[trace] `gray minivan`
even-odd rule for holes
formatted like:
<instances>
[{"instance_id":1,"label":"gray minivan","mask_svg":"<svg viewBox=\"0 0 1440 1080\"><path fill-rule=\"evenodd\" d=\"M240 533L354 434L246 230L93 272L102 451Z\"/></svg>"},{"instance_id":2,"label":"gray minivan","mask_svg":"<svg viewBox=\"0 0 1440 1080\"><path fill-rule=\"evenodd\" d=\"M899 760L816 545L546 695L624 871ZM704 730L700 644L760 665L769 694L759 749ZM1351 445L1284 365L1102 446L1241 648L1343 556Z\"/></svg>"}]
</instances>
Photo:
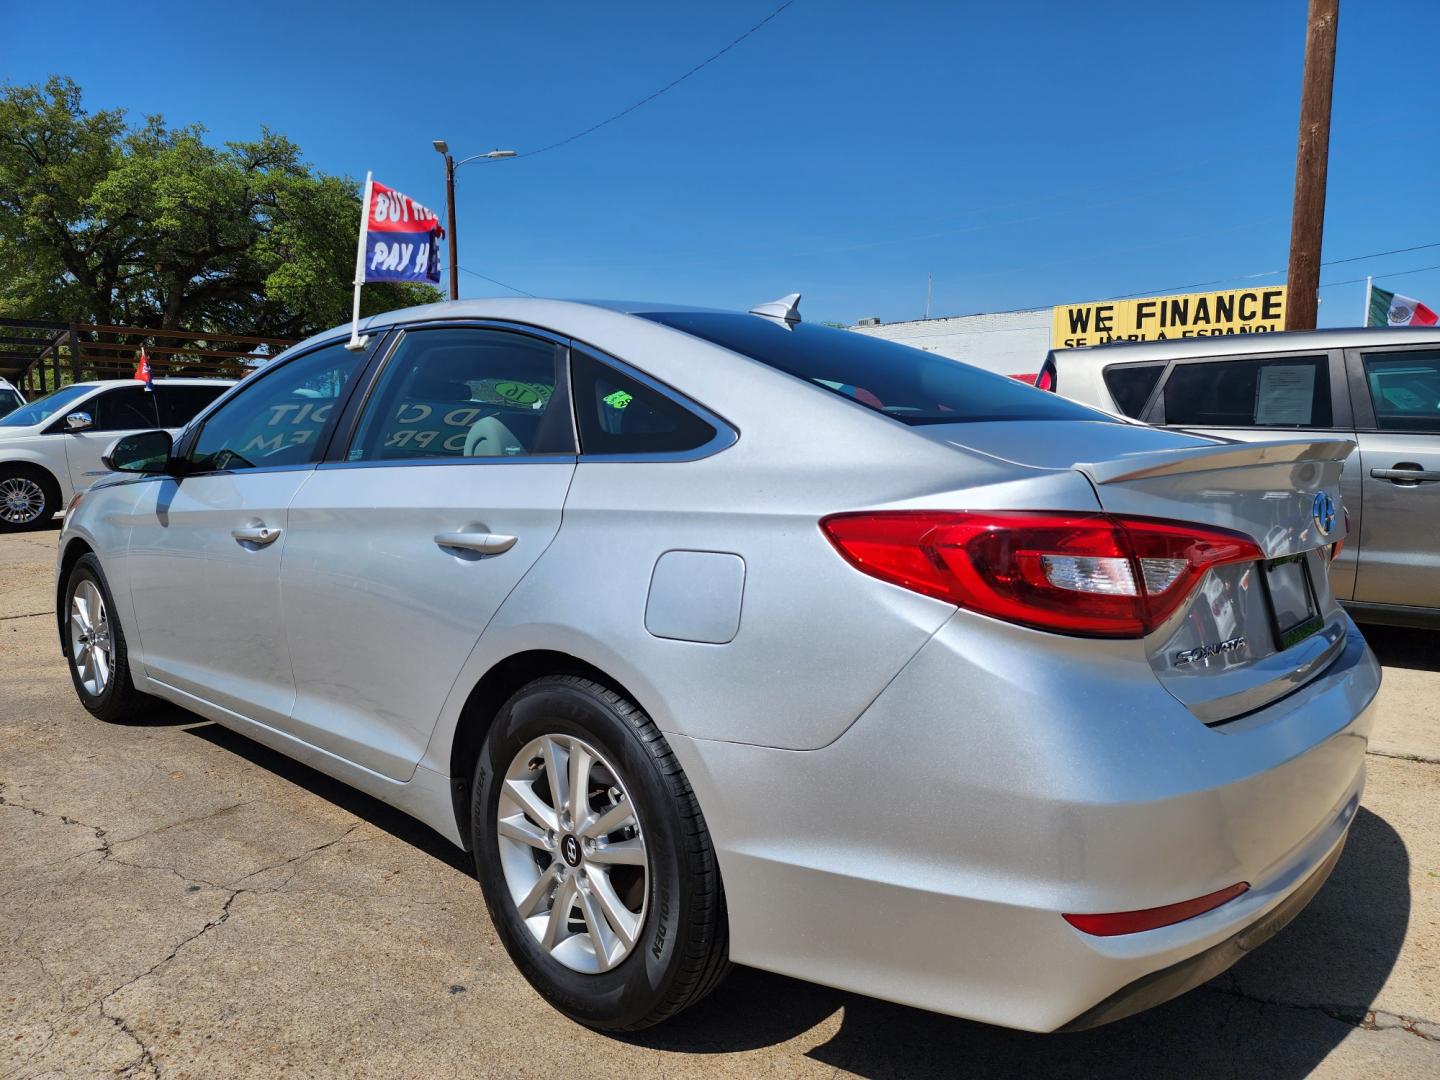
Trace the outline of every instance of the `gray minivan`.
<instances>
[{"instance_id":1,"label":"gray minivan","mask_svg":"<svg viewBox=\"0 0 1440 1080\"><path fill-rule=\"evenodd\" d=\"M1358 443L1341 476L1341 493L1350 521L1349 537L1331 569L1332 588L1358 621L1440 627L1440 327L1351 329L1178 339L1050 351L1036 384L1084 403L1151 424L1244 441L1293 436L1298 431L1352 438Z\"/></svg>"}]
</instances>

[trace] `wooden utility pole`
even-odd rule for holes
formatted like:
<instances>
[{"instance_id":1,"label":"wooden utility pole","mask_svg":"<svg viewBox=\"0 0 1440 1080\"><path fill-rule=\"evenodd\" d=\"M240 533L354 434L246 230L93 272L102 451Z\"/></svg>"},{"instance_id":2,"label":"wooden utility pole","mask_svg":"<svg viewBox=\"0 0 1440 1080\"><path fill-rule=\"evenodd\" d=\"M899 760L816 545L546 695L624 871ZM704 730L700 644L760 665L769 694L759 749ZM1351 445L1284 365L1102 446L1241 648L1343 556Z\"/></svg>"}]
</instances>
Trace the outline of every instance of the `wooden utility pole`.
<instances>
[{"instance_id":1,"label":"wooden utility pole","mask_svg":"<svg viewBox=\"0 0 1440 1080\"><path fill-rule=\"evenodd\" d=\"M1312 330L1316 325L1328 162L1328 153L1339 0L1309 0L1309 5L1288 269L1288 293L1285 330Z\"/></svg>"}]
</instances>

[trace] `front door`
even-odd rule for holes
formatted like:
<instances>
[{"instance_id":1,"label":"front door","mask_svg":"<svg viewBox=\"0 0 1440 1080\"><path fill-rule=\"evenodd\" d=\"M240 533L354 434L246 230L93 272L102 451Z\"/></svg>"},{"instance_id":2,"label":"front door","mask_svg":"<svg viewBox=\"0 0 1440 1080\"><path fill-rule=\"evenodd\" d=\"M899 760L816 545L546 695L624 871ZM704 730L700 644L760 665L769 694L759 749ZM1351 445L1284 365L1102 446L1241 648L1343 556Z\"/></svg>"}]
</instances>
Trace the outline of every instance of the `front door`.
<instances>
[{"instance_id":1,"label":"front door","mask_svg":"<svg viewBox=\"0 0 1440 1080\"><path fill-rule=\"evenodd\" d=\"M133 603L148 676L255 721L276 727L288 717L294 698L294 682L286 649L279 586L280 563L286 547L289 503L311 474L336 407L364 357L335 344L284 361L262 374L213 413L181 449L184 474L149 485L134 515L130 545L130 577Z\"/></svg>"},{"instance_id":2,"label":"front door","mask_svg":"<svg viewBox=\"0 0 1440 1080\"><path fill-rule=\"evenodd\" d=\"M104 390L74 409L62 410L65 415L78 411L88 413L93 421L90 427L78 432L66 432L63 415L52 429L64 442L70 482L74 491L84 491L98 479L110 474L101 461L102 454L120 436L126 433L164 427L156 402L154 393L137 384Z\"/></svg>"},{"instance_id":3,"label":"front door","mask_svg":"<svg viewBox=\"0 0 1440 1080\"><path fill-rule=\"evenodd\" d=\"M109 474L101 460L103 453L120 435L130 432L163 428L176 432L227 389L227 385L219 383L170 385L160 381L151 390L139 385L112 388L95 395L74 411L89 412L93 425L84 431L63 434L72 490L83 491L101 477ZM62 417L56 430L64 432Z\"/></svg>"},{"instance_id":4,"label":"front door","mask_svg":"<svg viewBox=\"0 0 1440 1080\"><path fill-rule=\"evenodd\" d=\"M572 418L563 385L564 347L539 337L494 329L449 326L407 331L379 372L348 447L336 447L291 503L282 579L287 639L298 691L289 730L297 737L395 780L411 778L453 684L490 618L555 536L575 462Z\"/></svg>"},{"instance_id":5,"label":"front door","mask_svg":"<svg viewBox=\"0 0 1440 1080\"><path fill-rule=\"evenodd\" d=\"M1354 600L1364 603L1440 608L1440 461L1440 348L1369 350L1351 356L1352 390L1357 402L1364 513L1360 538L1360 559Z\"/></svg>"}]
</instances>

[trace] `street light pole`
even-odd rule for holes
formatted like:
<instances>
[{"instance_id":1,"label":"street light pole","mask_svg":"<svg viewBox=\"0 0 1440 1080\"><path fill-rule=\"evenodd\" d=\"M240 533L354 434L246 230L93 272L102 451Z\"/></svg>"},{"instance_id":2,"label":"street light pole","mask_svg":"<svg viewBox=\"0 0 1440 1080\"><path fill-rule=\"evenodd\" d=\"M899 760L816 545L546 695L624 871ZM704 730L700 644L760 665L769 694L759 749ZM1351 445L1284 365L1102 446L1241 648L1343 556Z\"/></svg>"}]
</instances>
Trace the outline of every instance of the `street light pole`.
<instances>
[{"instance_id":1,"label":"street light pole","mask_svg":"<svg viewBox=\"0 0 1440 1080\"><path fill-rule=\"evenodd\" d=\"M451 156L446 140L434 140L432 144L435 150L443 156L445 163L449 274L449 291L451 300L458 300L458 247L454 179L456 166L478 160L494 160L516 157L516 152L512 150L493 150L489 152L471 156L457 161Z\"/></svg>"}]
</instances>

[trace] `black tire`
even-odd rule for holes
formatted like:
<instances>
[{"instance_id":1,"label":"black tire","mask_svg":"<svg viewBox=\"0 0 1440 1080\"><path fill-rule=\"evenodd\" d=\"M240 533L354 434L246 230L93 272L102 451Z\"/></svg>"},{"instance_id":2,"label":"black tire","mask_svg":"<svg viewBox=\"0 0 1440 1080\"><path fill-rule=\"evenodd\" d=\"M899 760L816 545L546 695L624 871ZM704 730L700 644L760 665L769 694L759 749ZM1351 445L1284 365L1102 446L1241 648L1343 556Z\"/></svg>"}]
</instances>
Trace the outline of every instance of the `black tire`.
<instances>
[{"instance_id":1,"label":"black tire","mask_svg":"<svg viewBox=\"0 0 1440 1080\"><path fill-rule=\"evenodd\" d=\"M49 526L60 507L61 494L59 486L54 477L45 469L37 466L22 464L7 464L0 467L0 503L3 503L7 483L25 483L38 488L43 497L43 504L36 516L26 521L10 521L0 513L0 533L31 531ZM0 504L0 511L5 508Z\"/></svg>"},{"instance_id":2,"label":"black tire","mask_svg":"<svg viewBox=\"0 0 1440 1080\"><path fill-rule=\"evenodd\" d=\"M477 870L493 924L520 972L552 1006L581 1024L603 1031L637 1030L657 1024L701 999L718 985L728 970L728 923L718 865L701 811L685 776L661 733L642 709L605 686L580 676L543 676L519 689L500 710L485 739L472 787L471 827ZM574 971L551 956L521 918L504 877L496 829L499 801L509 763L533 740L549 734L579 738L614 763L643 831L650 873L645 913L635 947L609 970L593 973Z\"/></svg>"},{"instance_id":3,"label":"black tire","mask_svg":"<svg viewBox=\"0 0 1440 1080\"><path fill-rule=\"evenodd\" d=\"M123 722L156 705L155 699L136 690L130 674L126 641L117 616L113 599L99 562L94 554L87 553L77 560L67 579L61 616L63 645L74 687L81 702L91 714L105 722ZM98 590L104 602L111 649L110 676L99 694L91 693L77 667L75 642L71 616L74 594L85 583L90 583Z\"/></svg>"}]
</instances>

